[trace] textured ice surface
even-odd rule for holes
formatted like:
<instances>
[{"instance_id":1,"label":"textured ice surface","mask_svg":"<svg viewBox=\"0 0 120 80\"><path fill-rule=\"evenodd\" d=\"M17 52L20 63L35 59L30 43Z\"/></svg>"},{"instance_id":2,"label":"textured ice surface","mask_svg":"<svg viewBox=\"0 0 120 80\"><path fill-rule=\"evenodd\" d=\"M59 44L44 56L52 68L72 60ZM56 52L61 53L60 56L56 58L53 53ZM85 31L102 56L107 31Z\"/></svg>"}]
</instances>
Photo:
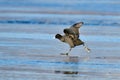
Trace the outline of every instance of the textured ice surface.
<instances>
[{"instance_id":1,"label":"textured ice surface","mask_svg":"<svg viewBox=\"0 0 120 80\"><path fill-rule=\"evenodd\" d=\"M68 0L24 0L0 0L0 80L119 80L120 78L120 21L120 0L102 0L98 1L94 0L76 0L72 1ZM81 40L85 41L87 45L91 50L91 53L87 54L82 46L75 47L71 52L69 56L63 56L59 54L68 51L69 47L68 45L57 40L53 37L58 33L63 34L63 29L70 26L76 22L78 22L82 20L85 24L81 27L80 32L80 36Z\"/></svg>"}]
</instances>

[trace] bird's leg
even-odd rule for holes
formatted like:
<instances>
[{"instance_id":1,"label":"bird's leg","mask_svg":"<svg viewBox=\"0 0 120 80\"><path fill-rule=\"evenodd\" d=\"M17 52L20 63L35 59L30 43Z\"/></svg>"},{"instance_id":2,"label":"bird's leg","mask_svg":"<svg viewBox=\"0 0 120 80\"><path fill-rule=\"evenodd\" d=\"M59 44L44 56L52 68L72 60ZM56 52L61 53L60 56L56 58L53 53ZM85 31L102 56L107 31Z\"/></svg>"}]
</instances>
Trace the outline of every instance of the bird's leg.
<instances>
[{"instance_id":1,"label":"bird's leg","mask_svg":"<svg viewBox=\"0 0 120 80\"><path fill-rule=\"evenodd\" d=\"M67 57L72 49L71 47L68 52L66 53Z\"/></svg>"},{"instance_id":2,"label":"bird's leg","mask_svg":"<svg viewBox=\"0 0 120 80\"><path fill-rule=\"evenodd\" d=\"M67 53L61 53L61 55L67 55L67 57L72 49L71 47Z\"/></svg>"},{"instance_id":3,"label":"bird's leg","mask_svg":"<svg viewBox=\"0 0 120 80\"><path fill-rule=\"evenodd\" d=\"M89 53L91 50L84 44L86 43L83 43L84 49Z\"/></svg>"}]
</instances>

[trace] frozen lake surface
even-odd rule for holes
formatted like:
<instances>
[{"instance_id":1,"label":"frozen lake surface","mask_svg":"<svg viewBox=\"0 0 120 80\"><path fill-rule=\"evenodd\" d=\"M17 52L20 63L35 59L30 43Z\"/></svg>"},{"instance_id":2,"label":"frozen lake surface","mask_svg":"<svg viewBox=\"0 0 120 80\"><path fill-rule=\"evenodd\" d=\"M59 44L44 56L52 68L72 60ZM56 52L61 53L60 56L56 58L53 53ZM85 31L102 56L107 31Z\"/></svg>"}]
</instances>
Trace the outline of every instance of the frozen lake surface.
<instances>
[{"instance_id":1,"label":"frozen lake surface","mask_svg":"<svg viewBox=\"0 0 120 80\"><path fill-rule=\"evenodd\" d=\"M73 3L68 0L64 1L62 0L58 1L54 0L46 0L46 3L42 0L34 0L34 2L31 0L18 1L14 0L9 1L7 0L0 0L0 38L0 80L120 80L120 21L120 9L119 11L120 4L119 0L113 1L115 0L108 0L104 1L104 0L99 1L93 0L94 5L90 6L91 2L88 0L75 0ZM85 24L80 29L81 34L80 36L81 40L85 41L87 45L92 51L89 53L85 52L84 48L81 46L76 47L71 51L70 56L64 56L59 54L68 51L69 47L68 45L57 40L53 37L58 33L63 34L63 29L69 27L76 22L78 22L82 20ZM101 9L96 8L101 6ZM90 8L86 8L86 6Z\"/></svg>"}]
</instances>

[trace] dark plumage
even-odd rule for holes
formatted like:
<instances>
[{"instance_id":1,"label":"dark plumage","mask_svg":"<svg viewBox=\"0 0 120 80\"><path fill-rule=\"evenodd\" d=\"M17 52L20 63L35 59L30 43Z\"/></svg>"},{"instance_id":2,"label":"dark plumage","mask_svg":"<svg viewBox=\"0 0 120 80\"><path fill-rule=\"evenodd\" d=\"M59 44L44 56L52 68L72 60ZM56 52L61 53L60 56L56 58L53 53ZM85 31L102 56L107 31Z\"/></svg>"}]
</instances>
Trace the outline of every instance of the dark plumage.
<instances>
[{"instance_id":1,"label":"dark plumage","mask_svg":"<svg viewBox=\"0 0 120 80\"><path fill-rule=\"evenodd\" d=\"M80 23L76 23L74 24L69 28L64 29L64 33L67 34L71 34L75 36L77 38L79 38L79 33L80 35L79 28L85 23L82 22L78 22Z\"/></svg>"},{"instance_id":2,"label":"dark plumage","mask_svg":"<svg viewBox=\"0 0 120 80\"><path fill-rule=\"evenodd\" d=\"M65 35L56 34L55 38L59 39L61 41L69 44L70 48L69 52L65 54L68 55L68 54L71 50L73 48L76 46L83 45L84 47L84 42L83 41L79 39L79 35L80 35L79 29L83 24L83 22L78 22L80 23L76 23L74 24L69 28L64 29L63 31Z\"/></svg>"}]
</instances>

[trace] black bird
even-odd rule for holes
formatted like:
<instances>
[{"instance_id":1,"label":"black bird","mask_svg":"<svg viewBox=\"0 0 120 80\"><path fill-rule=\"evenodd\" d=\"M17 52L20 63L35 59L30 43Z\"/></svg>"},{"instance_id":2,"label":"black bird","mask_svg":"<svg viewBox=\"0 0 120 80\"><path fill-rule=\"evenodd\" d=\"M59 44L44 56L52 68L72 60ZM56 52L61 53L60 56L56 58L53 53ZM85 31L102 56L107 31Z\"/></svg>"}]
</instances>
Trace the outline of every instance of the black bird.
<instances>
[{"instance_id":1,"label":"black bird","mask_svg":"<svg viewBox=\"0 0 120 80\"><path fill-rule=\"evenodd\" d=\"M63 30L63 31L65 35L56 34L55 37L56 38L63 42L68 43L70 47L69 51L63 55L68 55L72 48L74 48L76 46L83 45L88 52L90 51L90 49L86 47L84 42L83 41L79 39L79 33L80 35L79 28L85 23L81 22L79 22L74 24L69 28L67 28Z\"/></svg>"}]
</instances>

